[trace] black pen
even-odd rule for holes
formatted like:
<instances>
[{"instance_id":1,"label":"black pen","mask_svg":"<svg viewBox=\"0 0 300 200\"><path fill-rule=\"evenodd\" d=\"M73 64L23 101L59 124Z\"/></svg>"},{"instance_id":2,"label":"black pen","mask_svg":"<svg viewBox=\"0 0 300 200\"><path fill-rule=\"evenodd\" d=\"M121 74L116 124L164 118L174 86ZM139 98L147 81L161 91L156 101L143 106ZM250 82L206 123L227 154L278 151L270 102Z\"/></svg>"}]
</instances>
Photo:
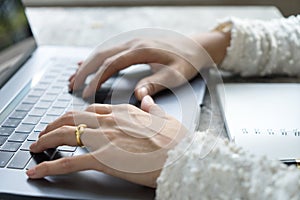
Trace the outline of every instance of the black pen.
<instances>
[{"instance_id":1,"label":"black pen","mask_svg":"<svg viewBox=\"0 0 300 200\"><path fill-rule=\"evenodd\" d=\"M296 167L300 169L300 159L282 159L284 160L279 160L288 166L292 165L296 165Z\"/></svg>"}]
</instances>

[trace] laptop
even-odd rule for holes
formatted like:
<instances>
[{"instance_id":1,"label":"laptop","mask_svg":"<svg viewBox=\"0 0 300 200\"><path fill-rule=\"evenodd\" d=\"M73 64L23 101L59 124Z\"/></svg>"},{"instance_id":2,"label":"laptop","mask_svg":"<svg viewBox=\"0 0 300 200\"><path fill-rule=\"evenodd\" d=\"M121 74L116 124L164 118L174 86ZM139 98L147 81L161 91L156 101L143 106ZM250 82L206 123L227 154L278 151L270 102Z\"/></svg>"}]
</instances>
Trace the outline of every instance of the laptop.
<instances>
[{"instance_id":1,"label":"laptop","mask_svg":"<svg viewBox=\"0 0 300 200\"><path fill-rule=\"evenodd\" d=\"M74 94L69 94L67 88L68 78L77 68L76 63L84 59L92 50L88 48L52 46L37 46L26 17L23 6L20 0L0 0L0 7L0 144L0 199L48 198L71 199L154 199L155 190L141 186L95 171L87 171L57 176L50 176L43 179L35 180L28 179L25 173L26 169L46 160L50 160L68 156L72 156L87 153L86 149L64 146L37 154L30 154L29 149L30 144L37 140L38 133L51 122L69 110L82 110L92 102L87 102ZM155 96L155 101L168 113L179 120L189 129L194 130L197 124L200 108L205 90L205 83L199 76L189 83L169 91L162 92ZM134 87L138 80L150 73L149 65L136 65L122 71L107 81L97 93L96 103L130 103L138 105L133 94ZM110 98L114 93L114 99Z\"/></svg>"},{"instance_id":2,"label":"laptop","mask_svg":"<svg viewBox=\"0 0 300 200\"><path fill-rule=\"evenodd\" d=\"M223 85L218 85L217 92L221 108L229 138L238 145L250 152L257 155L264 155L272 159L277 159L281 160L288 159L295 159L300 157L300 106L299 102L300 94L300 83L226 83Z\"/></svg>"}]
</instances>

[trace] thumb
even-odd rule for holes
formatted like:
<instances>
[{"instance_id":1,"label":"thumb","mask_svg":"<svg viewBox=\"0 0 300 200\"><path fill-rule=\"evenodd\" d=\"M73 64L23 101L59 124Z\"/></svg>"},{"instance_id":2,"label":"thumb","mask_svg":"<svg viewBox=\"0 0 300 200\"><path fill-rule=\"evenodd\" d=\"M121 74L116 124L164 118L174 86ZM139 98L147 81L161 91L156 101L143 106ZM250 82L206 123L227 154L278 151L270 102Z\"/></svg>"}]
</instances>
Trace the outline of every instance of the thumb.
<instances>
[{"instance_id":1,"label":"thumb","mask_svg":"<svg viewBox=\"0 0 300 200\"><path fill-rule=\"evenodd\" d=\"M161 117L165 115L165 112L156 104L155 103L153 99L148 95L144 96L141 102L141 109L144 110L144 111L154 115L159 116Z\"/></svg>"},{"instance_id":2,"label":"thumb","mask_svg":"<svg viewBox=\"0 0 300 200\"><path fill-rule=\"evenodd\" d=\"M155 101L148 95L147 95L143 97L141 103L141 109L144 111L149 113L151 107L157 105L153 102Z\"/></svg>"},{"instance_id":3,"label":"thumb","mask_svg":"<svg viewBox=\"0 0 300 200\"><path fill-rule=\"evenodd\" d=\"M166 79L165 75L166 75L165 71L162 70L161 73L156 73L141 80L137 83L135 91L135 95L138 100L142 100L146 95L150 95L151 96L164 89L165 89L166 84L168 84L168 82Z\"/></svg>"}]
</instances>

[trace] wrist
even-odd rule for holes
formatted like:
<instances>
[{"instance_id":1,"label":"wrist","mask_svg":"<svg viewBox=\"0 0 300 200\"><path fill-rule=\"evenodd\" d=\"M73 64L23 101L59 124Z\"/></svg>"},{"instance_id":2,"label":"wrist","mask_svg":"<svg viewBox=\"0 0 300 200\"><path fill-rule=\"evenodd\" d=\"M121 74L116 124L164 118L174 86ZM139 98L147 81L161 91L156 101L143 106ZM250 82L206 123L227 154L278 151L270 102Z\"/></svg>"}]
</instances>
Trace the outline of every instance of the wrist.
<instances>
[{"instance_id":1,"label":"wrist","mask_svg":"<svg viewBox=\"0 0 300 200\"><path fill-rule=\"evenodd\" d=\"M224 59L226 55L227 47L229 47L231 38L231 34L230 30L228 31L221 31L217 29L215 30L207 33L203 33L193 37L192 38L204 48L210 56L216 65L221 64Z\"/></svg>"}]
</instances>

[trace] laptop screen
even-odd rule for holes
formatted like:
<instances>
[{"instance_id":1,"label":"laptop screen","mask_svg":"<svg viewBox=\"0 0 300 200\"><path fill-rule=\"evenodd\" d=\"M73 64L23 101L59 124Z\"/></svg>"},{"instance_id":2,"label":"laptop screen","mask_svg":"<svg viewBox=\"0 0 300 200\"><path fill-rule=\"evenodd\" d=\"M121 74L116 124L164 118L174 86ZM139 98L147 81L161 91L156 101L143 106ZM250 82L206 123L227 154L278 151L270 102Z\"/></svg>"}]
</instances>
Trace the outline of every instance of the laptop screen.
<instances>
[{"instance_id":1,"label":"laptop screen","mask_svg":"<svg viewBox=\"0 0 300 200\"><path fill-rule=\"evenodd\" d=\"M24 10L24 8L20 0L0 0L0 89L7 81L20 67L24 62L32 53L36 48L36 44L29 26Z\"/></svg>"}]
</instances>

